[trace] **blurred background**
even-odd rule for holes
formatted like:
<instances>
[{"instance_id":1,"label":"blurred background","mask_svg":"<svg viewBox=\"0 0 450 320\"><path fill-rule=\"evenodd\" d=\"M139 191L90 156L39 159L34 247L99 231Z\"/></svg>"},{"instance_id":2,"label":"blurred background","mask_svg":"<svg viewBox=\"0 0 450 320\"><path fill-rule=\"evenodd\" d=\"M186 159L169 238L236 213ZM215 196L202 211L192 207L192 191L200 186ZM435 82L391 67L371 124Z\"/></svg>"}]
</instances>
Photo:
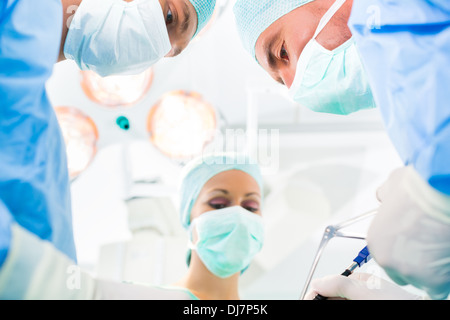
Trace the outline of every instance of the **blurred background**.
<instances>
[{"instance_id":1,"label":"blurred background","mask_svg":"<svg viewBox=\"0 0 450 320\"><path fill-rule=\"evenodd\" d=\"M346 117L316 114L288 99L287 90L271 79L243 49L234 24L232 9L234 1L218 0L218 7L211 23L179 57L163 60L146 72L136 76L100 78L94 74L80 71L73 61L58 63L48 84L48 92L61 124L66 141L71 179L73 222L79 265L100 278L160 285L170 284L180 279L186 270L187 234L179 222L177 207L177 188L181 167L188 159L207 151L238 151L242 148L258 153L264 175L267 195L263 213L266 223L265 247L242 277L241 295L243 299L298 299L301 293L326 226L335 224L377 208L376 190L401 163L384 130L378 110L365 111ZM314 277L341 273L365 245L364 241L338 238L332 240L326 248ZM383 274L373 261L364 267L378 275ZM355 231L364 234L369 222L353 226Z\"/></svg>"}]
</instances>

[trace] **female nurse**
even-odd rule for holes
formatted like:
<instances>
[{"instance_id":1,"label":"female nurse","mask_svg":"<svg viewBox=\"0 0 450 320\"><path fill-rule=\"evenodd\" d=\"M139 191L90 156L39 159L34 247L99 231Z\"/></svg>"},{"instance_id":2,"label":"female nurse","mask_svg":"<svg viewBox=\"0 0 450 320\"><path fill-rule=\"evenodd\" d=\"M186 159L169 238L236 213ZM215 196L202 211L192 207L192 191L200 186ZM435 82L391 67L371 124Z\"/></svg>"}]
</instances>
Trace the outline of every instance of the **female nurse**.
<instances>
[{"instance_id":1,"label":"female nurse","mask_svg":"<svg viewBox=\"0 0 450 320\"><path fill-rule=\"evenodd\" d=\"M253 258L263 247L264 229L261 214L263 195L263 180L258 166L239 156L221 155L203 157L194 160L185 167L180 190L180 214L181 222L188 232L190 241L187 247L187 262L189 266L186 275L176 283L165 286L152 286L140 284L121 283L95 278L82 270L71 260L49 243L34 235L20 225L14 225L12 229L14 244L4 266L0 271L0 299L96 299L119 300L131 299L152 300L239 300L239 280L241 275L249 266Z\"/></svg>"}]
</instances>

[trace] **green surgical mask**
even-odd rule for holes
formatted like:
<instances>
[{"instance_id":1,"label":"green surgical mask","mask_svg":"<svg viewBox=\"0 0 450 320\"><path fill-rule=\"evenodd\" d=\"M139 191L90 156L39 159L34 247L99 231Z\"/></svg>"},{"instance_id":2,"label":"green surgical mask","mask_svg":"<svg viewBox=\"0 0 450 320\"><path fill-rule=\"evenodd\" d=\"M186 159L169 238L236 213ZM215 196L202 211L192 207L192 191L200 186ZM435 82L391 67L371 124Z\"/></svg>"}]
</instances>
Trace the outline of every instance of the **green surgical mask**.
<instances>
[{"instance_id":1,"label":"green surgical mask","mask_svg":"<svg viewBox=\"0 0 450 320\"><path fill-rule=\"evenodd\" d=\"M244 271L249 265L254 256L261 250L264 236L264 229L261 216L250 212L240 206L234 206L226 208L207 212L194 219L189 229L191 242L190 249L195 250L207 269L220 278L226 278L231 276L238 272ZM195 228L197 236L197 240L195 244L192 243L192 234Z\"/></svg>"},{"instance_id":2,"label":"green surgical mask","mask_svg":"<svg viewBox=\"0 0 450 320\"><path fill-rule=\"evenodd\" d=\"M364 109L371 109L376 107L368 80L353 38L350 39L335 50L327 50L317 42L316 38L343 4L346 0L337 0L331 7L321 20L313 38L305 47L298 61L296 73L293 83L289 90L290 96L298 103L314 111L318 112L345 115Z\"/></svg>"}]
</instances>

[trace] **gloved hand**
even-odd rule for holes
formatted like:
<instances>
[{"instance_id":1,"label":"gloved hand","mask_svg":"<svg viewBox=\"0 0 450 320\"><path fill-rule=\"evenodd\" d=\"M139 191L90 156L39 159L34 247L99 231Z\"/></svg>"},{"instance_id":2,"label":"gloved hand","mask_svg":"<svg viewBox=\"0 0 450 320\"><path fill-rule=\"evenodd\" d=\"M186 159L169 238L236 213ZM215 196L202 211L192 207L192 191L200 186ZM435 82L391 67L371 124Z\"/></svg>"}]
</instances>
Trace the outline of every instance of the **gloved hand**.
<instances>
[{"instance_id":1,"label":"gloved hand","mask_svg":"<svg viewBox=\"0 0 450 320\"><path fill-rule=\"evenodd\" d=\"M394 172L386 183L379 189L377 194L381 204L378 213L369 227L367 239L368 247L373 257L377 262L396 283L400 285L410 284L427 292L431 299L446 299L450 291L450 197L438 192L427 184L412 167L405 167Z\"/></svg>"},{"instance_id":2,"label":"gloved hand","mask_svg":"<svg viewBox=\"0 0 450 320\"><path fill-rule=\"evenodd\" d=\"M362 273L355 273L347 277L337 275L325 277L321 279L316 279L311 282L311 291L305 296L305 300L312 300L318 294L331 299L329 300L337 300L335 298L351 300L416 300L423 299L423 297L407 292L398 286L385 280L370 274Z\"/></svg>"}]
</instances>

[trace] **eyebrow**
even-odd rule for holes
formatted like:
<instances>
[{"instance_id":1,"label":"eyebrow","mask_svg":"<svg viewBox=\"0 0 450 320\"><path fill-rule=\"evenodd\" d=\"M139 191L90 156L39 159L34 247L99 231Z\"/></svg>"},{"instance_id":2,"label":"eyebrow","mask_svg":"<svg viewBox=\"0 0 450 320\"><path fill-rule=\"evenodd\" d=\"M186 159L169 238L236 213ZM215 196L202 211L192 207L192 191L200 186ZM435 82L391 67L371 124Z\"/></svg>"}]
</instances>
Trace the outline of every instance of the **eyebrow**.
<instances>
[{"instance_id":1,"label":"eyebrow","mask_svg":"<svg viewBox=\"0 0 450 320\"><path fill-rule=\"evenodd\" d=\"M230 193L227 190L223 189L215 189L210 192L211 193L216 192L220 192L225 194L227 195ZM260 196L260 194L256 192L251 192L246 194L245 193L245 197L252 196L250 195L255 195Z\"/></svg>"},{"instance_id":2,"label":"eyebrow","mask_svg":"<svg viewBox=\"0 0 450 320\"><path fill-rule=\"evenodd\" d=\"M184 2L183 12L184 14L184 19L180 26L183 34L184 33L185 33L189 27L189 24L191 20L191 14L190 9L187 3L188 2Z\"/></svg>"},{"instance_id":3,"label":"eyebrow","mask_svg":"<svg viewBox=\"0 0 450 320\"><path fill-rule=\"evenodd\" d=\"M230 193L226 190L224 189L213 189L215 190L211 190L208 194L214 193L217 192L223 193L227 195Z\"/></svg>"}]
</instances>

